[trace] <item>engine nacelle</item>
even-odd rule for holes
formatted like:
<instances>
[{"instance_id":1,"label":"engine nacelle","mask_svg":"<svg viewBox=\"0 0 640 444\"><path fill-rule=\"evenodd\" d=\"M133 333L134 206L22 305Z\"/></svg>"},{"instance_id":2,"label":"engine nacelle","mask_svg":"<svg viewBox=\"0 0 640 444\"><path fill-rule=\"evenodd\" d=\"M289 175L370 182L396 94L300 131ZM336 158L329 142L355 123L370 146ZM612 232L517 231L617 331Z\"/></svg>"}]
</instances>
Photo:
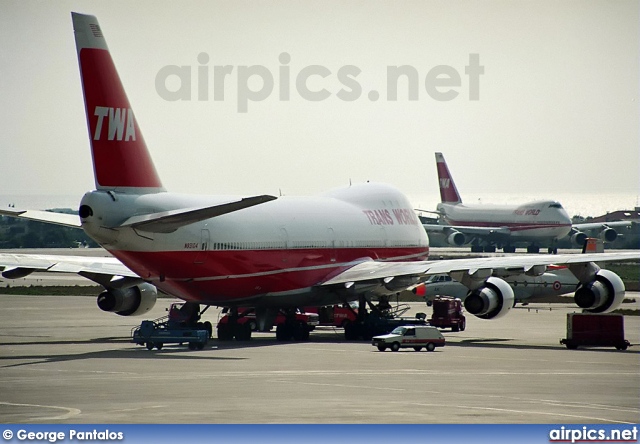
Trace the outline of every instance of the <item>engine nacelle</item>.
<instances>
[{"instance_id":1,"label":"engine nacelle","mask_svg":"<svg viewBox=\"0 0 640 444\"><path fill-rule=\"evenodd\" d=\"M618 235L615 229L608 227L607 227L600 232L599 237L603 242L611 242L615 241Z\"/></svg>"},{"instance_id":2,"label":"engine nacelle","mask_svg":"<svg viewBox=\"0 0 640 444\"><path fill-rule=\"evenodd\" d=\"M465 236L462 232L456 231L455 230L447 237L447 241L450 245L455 246L462 246L464 245L466 241L466 237Z\"/></svg>"},{"instance_id":3,"label":"engine nacelle","mask_svg":"<svg viewBox=\"0 0 640 444\"><path fill-rule=\"evenodd\" d=\"M616 309L623 301L625 294L625 288L624 284L618 275L609 270L602 269L597 272L594 280L586 284L580 284L575 293L574 300L576 304L587 312L592 313L606 313Z\"/></svg>"},{"instance_id":4,"label":"engine nacelle","mask_svg":"<svg viewBox=\"0 0 640 444\"><path fill-rule=\"evenodd\" d=\"M144 283L139 285L122 289L113 289L107 290L100 294L97 299L97 303L100 309L107 312L114 312L119 315L124 316L132 316L141 315L152 309L156 302L157 296L157 288L149 283Z\"/></svg>"},{"instance_id":5,"label":"engine nacelle","mask_svg":"<svg viewBox=\"0 0 640 444\"><path fill-rule=\"evenodd\" d=\"M583 232L577 231L571 237L571 242L575 245L582 247L587 239L587 235Z\"/></svg>"},{"instance_id":6,"label":"engine nacelle","mask_svg":"<svg viewBox=\"0 0 640 444\"><path fill-rule=\"evenodd\" d=\"M497 319L507 314L514 305L515 298L513 290L509 284L500 278L494 277L489 277L485 282L484 286L470 292L467 296L464 302L465 309L471 314L483 319Z\"/></svg>"}]
</instances>

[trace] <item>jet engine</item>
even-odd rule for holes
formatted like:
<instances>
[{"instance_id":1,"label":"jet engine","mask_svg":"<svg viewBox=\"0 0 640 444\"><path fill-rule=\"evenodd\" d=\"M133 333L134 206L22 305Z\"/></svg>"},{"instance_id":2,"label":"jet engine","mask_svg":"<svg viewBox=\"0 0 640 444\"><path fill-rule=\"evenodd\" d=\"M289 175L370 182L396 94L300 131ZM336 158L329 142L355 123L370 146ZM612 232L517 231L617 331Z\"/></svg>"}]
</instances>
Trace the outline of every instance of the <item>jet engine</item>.
<instances>
[{"instance_id":1,"label":"jet engine","mask_svg":"<svg viewBox=\"0 0 640 444\"><path fill-rule=\"evenodd\" d=\"M602 241L607 242L611 242L615 241L617 237L617 233L615 229L608 227L606 227L600 232L599 237Z\"/></svg>"},{"instance_id":2,"label":"jet engine","mask_svg":"<svg viewBox=\"0 0 640 444\"><path fill-rule=\"evenodd\" d=\"M571 242L575 245L582 247L587 239L587 235L582 232L578 231L571 235Z\"/></svg>"},{"instance_id":3,"label":"jet engine","mask_svg":"<svg viewBox=\"0 0 640 444\"><path fill-rule=\"evenodd\" d=\"M579 285L575 293L574 298L576 304L587 312L594 313L605 313L616 309L622 303L625 293L625 287L622 281L618 275L609 270L601 269L596 274L595 279L588 283Z\"/></svg>"},{"instance_id":4,"label":"jet engine","mask_svg":"<svg viewBox=\"0 0 640 444\"><path fill-rule=\"evenodd\" d=\"M497 319L507 314L510 309L514 306L515 299L513 290L509 284L500 278L494 277L489 277L485 282L483 286L469 292L464 302L465 309L470 313L482 319Z\"/></svg>"},{"instance_id":5,"label":"jet engine","mask_svg":"<svg viewBox=\"0 0 640 444\"><path fill-rule=\"evenodd\" d=\"M604 242L611 242L615 241L618 235L617 231L610 227L604 227L597 236ZM572 243L579 246L583 246L587 238L586 234L580 231L576 231L571 235L571 239Z\"/></svg>"},{"instance_id":6,"label":"jet engine","mask_svg":"<svg viewBox=\"0 0 640 444\"><path fill-rule=\"evenodd\" d=\"M97 299L98 307L102 310L108 312L114 312L119 315L124 316L132 316L141 315L152 309L156 302L157 296L157 288L149 283L144 283L136 286L120 289L108 289L99 295Z\"/></svg>"},{"instance_id":7,"label":"jet engine","mask_svg":"<svg viewBox=\"0 0 640 444\"><path fill-rule=\"evenodd\" d=\"M448 235L447 240L448 243L453 246L462 246L465 244L466 240L465 235L461 232L453 230L451 234Z\"/></svg>"}]
</instances>

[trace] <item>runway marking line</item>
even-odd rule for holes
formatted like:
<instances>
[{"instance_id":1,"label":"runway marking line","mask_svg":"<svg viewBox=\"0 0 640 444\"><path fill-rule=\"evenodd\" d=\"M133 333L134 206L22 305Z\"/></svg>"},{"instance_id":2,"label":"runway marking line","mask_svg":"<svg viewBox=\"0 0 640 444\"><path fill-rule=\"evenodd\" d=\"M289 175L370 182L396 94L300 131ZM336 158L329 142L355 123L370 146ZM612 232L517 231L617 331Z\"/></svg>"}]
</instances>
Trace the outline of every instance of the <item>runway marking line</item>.
<instances>
[{"instance_id":1,"label":"runway marking line","mask_svg":"<svg viewBox=\"0 0 640 444\"><path fill-rule=\"evenodd\" d=\"M40 417L32 419L32 421L38 421L51 420L49 421L58 420L65 420L78 415L81 413L81 410L73 408L64 407L58 406L52 406L33 404L12 403L0 401L0 405L14 406L21 407L30 407L50 409L55 409L64 410L68 412L59 416L45 417Z\"/></svg>"}]
</instances>

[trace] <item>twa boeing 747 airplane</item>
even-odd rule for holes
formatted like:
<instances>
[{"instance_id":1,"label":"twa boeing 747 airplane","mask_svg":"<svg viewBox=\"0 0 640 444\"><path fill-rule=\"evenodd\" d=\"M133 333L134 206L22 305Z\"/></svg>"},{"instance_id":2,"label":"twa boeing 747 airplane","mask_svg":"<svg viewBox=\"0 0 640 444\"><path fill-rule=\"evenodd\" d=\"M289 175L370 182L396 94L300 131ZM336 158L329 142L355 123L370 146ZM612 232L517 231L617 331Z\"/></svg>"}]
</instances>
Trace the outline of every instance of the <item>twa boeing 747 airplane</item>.
<instances>
[{"instance_id":1,"label":"twa boeing 747 airplane","mask_svg":"<svg viewBox=\"0 0 640 444\"><path fill-rule=\"evenodd\" d=\"M604 241L611 242L616 239L617 233L613 227L631 226L631 222L589 223L573 225L568 214L559 202L550 200L529 202L521 205L465 205L462 201L442 153L435 153L441 199L436 212L439 216L441 224L425 224L424 228L431 233L441 233L445 235L449 244L455 246L461 246L471 242L472 252L494 252L497 248L503 248L504 252L515 252L516 245L526 244L528 253L538 253L541 246L548 246L548 253L557 253L557 241L569 234L574 244L582 247L588 237L583 231L597 230L598 237Z\"/></svg>"},{"instance_id":2,"label":"twa boeing 747 airplane","mask_svg":"<svg viewBox=\"0 0 640 444\"><path fill-rule=\"evenodd\" d=\"M620 277L597 266L592 261L640 259L639 253L538 256L437 261L426 261L429 251L428 238L406 197L392 186L368 183L356 185L310 197L277 197L266 195L245 197L180 195L168 192L162 185L113 62L102 31L95 16L72 13L95 177L95 190L86 193L79 204L79 217L36 211L1 210L1 214L72 226L79 226L113 255L114 259L44 255L0 254L4 278L23 277L34 271L75 272L102 285L106 290L97 298L100 309L124 316L145 314L154 306L158 290L181 299L197 313L201 305L225 307L230 309L229 322L218 327L219 339L250 339L251 333L236 318L245 306L254 310L259 330L269 331L278 312L286 312L288 321L276 331L278 339L306 339L309 330L294 316L296 307L329 305L359 299L363 313L367 299L387 297L410 287L419 290L429 275L446 273L468 287L467 310L484 319L498 319L514 306L514 293L503 277L515 274L541 275L550 263L565 264L581 282L576 294L577 305L593 312L609 312L621 303L625 290Z\"/></svg>"}]
</instances>

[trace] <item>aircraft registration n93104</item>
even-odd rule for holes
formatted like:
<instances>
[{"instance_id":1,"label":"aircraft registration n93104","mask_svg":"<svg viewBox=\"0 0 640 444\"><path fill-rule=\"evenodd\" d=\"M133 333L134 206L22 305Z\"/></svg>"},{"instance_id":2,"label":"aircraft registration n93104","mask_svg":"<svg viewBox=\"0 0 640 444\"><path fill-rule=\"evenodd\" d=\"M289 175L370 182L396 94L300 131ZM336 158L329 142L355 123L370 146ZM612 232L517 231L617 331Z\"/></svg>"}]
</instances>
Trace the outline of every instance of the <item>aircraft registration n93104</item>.
<instances>
[{"instance_id":1,"label":"aircraft registration n93104","mask_svg":"<svg viewBox=\"0 0 640 444\"><path fill-rule=\"evenodd\" d=\"M607 312L620 305L626 289L618 276L590 262L639 259L638 253L479 258L447 261L427 261L429 240L408 199L393 186L370 183L355 185L308 197L279 197L263 195L245 197L181 195L164 190L106 44L103 32L94 16L72 13L95 177L95 190L87 192L80 202L79 217L34 211L2 210L1 214L79 227L111 253L115 258L96 258L41 255L0 254L4 278L22 277L34 271L75 272L104 286L105 290L98 298L99 308L124 316L145 314L154 306L158 290L181 299L197 309L200 305L226 307L233 313L221 338L249 338L234 321L239 308L252 307L260 330L270 330L278 311L284 311L291 323L286 329L295 338L295 308L359 300L363 313L367 299L388 297L408 288L420 289L423 281L433 274L448 274L469 288L465 303L472 314L485 319L498 319L512 308L515 294L503 277L522 273L533 275L544 273L548 264L565 264L581 283L576 292L576 303L591 312Z\"/></svg>"}]
</instances>

